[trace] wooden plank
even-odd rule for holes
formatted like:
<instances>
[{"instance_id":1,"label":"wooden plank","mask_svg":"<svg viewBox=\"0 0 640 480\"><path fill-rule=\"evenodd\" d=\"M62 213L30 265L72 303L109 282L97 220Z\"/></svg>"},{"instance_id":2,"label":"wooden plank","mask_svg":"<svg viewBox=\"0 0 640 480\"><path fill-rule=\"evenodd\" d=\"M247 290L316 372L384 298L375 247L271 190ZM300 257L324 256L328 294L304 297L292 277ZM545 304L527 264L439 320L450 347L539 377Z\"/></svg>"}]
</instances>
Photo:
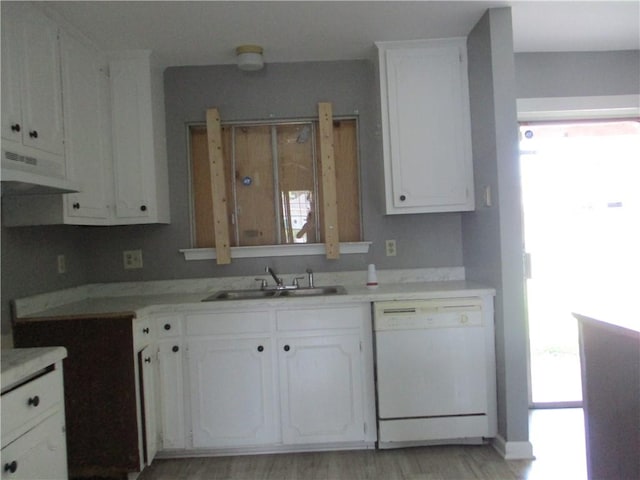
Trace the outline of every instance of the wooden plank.
<instances>
[{"instance_id":1,"label":"wooden plank","mask_svg":"<svg viewBox=\"0 0 640 480\"><path fill-rule=\"evenodd\" d=\"M206 115L210 173L212 189L213 189L212 195L214 230L217 264L231 264L229 228L229 220L227 214L227 200L223 151L220 115L216 108L207 109Z\"/></svg>"},{"instance_id":2,"label":"wooden plank","mask_svg":"<svg viewBox=\"0 0 640 480\"><path fill-rule=\"evenodd\" d=\"M332 107L331 103L323 102L318 103L319 121L320 145L320 153L322 169L321 179L323 194L323 202L324 218L323 225L327 259L336 259L340 257L339 246L339 234L336 185L335 162L334 157L333 134L333 122Z\"/></svg>"}]
</instances>

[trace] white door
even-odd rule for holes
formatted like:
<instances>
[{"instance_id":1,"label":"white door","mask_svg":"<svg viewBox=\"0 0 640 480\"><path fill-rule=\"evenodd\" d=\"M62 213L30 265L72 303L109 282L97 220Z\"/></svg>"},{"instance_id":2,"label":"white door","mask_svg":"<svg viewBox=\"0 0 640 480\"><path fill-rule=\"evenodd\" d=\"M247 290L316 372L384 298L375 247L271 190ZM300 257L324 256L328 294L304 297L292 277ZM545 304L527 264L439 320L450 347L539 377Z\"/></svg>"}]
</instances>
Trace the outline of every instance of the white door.
<instances>
[{"instance_id":1,"label":"white door","mask_svg":"<svg viewBox=\"0 0 640 480\"><path fill-rule=\"evenodd\" d=\"M197 448L260 445L277 441L278 435L274 405L273 353L270 337L259 338L190 340L188 346L189 379L191 388L191 425L193 433L193 446Z\"/></svg>"},{"instance_id":2,"label":"white door","mask_svg":"<svg viewBox=\"0 0 640 480\"><path fill-rule=\"evenodd\" d=\"M640 192L637 185L640 174L640 123L636 120L625 121L591 120L524 124L520 125L521 143L521 167L525 247L530 258L527 285L527 302L530 349L531 403L535 406L568 406L580 404L582 397L577 322L571 313L595 305L602 299L637 295L637 272L640 268L639 244Z\"/></svg>"},{"instance_id":3,"label":"white door","mask_svg":"<svg viewBox=\"0 0 640 480\"><path fill-rule=\"evenodd\" d=\"M351 441L360 441L364 439L364 421L360 339L358 334L333 336L281 338L278 342L283 442L287 444Z\"/></svg>"},{"instance_id":4,"label":"white door","mask_svg":"<svg viewBox=\"0 0 640 480\"><path fill-rule=\"evenodd\" d=\"M162 449L174 449L185 448L185 425L183 371L183 349L182 342L178 338L159 342L158 349L159 391L160 397L160 418L162 433Z\"/></svg>"}]
</instances>

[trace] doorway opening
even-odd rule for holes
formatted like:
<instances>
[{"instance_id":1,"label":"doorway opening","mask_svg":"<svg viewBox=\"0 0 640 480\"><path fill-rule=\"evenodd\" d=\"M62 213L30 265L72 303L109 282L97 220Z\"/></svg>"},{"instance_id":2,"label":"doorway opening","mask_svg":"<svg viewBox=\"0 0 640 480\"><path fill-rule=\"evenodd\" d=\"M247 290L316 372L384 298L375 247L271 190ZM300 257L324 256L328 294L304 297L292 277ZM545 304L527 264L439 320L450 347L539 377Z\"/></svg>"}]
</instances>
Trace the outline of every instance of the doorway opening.
<instances>
[{"instance_id":1,"label":"doorway opening","mask_svg":"<svg viewBox=\"0 0 640 480\"><path fill-rule=\"evenodd\" d=\"M530 404L534 408L582 405L577 325L572 313L592 297L633 281L640 264L638 249L640 242L640 121L634 120L561 121L540 123L524 122L520 124L520 149L525 247L527 262L527 278L526 282L530 357Z\"/></svg>"}]
</instances>

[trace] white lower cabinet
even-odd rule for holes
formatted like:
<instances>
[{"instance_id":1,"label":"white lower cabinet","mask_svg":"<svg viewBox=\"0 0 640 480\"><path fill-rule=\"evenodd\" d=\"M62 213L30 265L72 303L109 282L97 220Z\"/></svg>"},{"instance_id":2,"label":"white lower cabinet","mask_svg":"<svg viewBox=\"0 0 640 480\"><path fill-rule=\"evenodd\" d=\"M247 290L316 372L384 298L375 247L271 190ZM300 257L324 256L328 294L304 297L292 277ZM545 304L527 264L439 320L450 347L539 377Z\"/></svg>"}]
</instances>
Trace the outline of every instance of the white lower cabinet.
<instances>
[{"instance_id":1,"label":"white lower cabinet","mask_svg":"<svg viewBox=\"0 0 640 480\"><path fill-rule=\"evenodd\" d=\"M65 352L59 354L60 360L47 366L52 371L30 369L29 364L20 365L24 374L24 378L17 379L17 385L3 385L2 400L2 447L0 457L1 470L0 475L2 479L68 479L64 395L62 364L62 358L67 356ZM7 370L11 369L12 360L9 352L7 356ZM23 358L28 358L28 354L22 354Z\"/></svg>"},{"instance_id":2,"label":"white lower cabinet","mask_svg":"<svg viewBox=\"0 0 640 480\"><path fill-rule=\"evenodd\" d=\"M277 441L277 433L274 411L274 400L272 345L269 337L254 338L192 340L188 341L189 375L191 387L191 423L193 434L193 444L194 448L213 447L228 447L269 444Z\"/></svg>"},{"instance_id":3,"label":"white lower cabinet","mask_svg":"<svg viewBox=\"0 0 640 480\"><path fill-rule=\"evenodd\" d=\"M234 309L227 306L223 309L177 312L172 316L157 317L160 415L162 454L166 456L179 455L189 451L222 450L244 452L260 450L291 450L303 445L372 445L376 440L370 307L368 303L332 307L310 304L304 308L286 309L278 308Z\"/></svg>"},{"instance_id":4,"label":"white lower cabinet","mask_svg":"<svg viewBox=\"0 0 640 480\"><path fill-rule=\"evenodd\" d=\"M54 414L24 435L2 449L2 479L59 479L66 478L67 473L65 435L59 417Z\"/></svg>"},{"instance_id":5,"label":"white lower cabinet","mask_svg":"<svg viewBox=\"0 0 640 480\"><path fill-rule=\"evenodd\" d=\"M183 370L183 349L182 340L178 339L158 341L158 362L159 380L158 384L159 402L159 424L161 431L161 444L160 449L185 449L184 393Z\"/></svg>"},{"instance_id":6,"label":"white lower cabinet","mask_svg":"<svg viewBox=\"0 0 640 480\"><path fill-rule=\"evenodd\" d=\"M281 401L283 444L299 444L353 441L362 441L364 433L364 421L361 365L360 334L353 334L329 336L280 338L278 343Z\"/></svg>"}]
</instances>

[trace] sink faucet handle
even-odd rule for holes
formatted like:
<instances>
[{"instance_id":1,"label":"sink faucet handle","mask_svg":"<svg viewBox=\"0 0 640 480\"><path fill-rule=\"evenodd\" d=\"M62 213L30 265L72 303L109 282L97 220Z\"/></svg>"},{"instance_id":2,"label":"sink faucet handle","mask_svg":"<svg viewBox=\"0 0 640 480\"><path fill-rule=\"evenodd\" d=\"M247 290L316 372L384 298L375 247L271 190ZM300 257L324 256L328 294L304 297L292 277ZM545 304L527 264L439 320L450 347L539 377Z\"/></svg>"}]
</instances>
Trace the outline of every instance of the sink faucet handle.
<instances>
[{"instance_id":1,"label":"sink faucet handle","mask_svg":"<svg viewBox=\"0 0 640 480\"><path fill-rule=\"evenodd\" d=\"M255 278L255 280L261 282L260 287L261 289L265 289L267 286L267 280L263 278Z\"/></svg>"},{"instance_id":2,"label":"sink faucet handle","mask_svg":"<svg viewBox=\"0 0 640 480\"><path fill-rule=\"evenodd\" d=\"M301 277L294 277L292 284L294 287L299 288L299 280L302 280L306 277L302 276L299 276Z\"/></svg>"},{"instance_id":3,"label":"sink faucet handle","mask_svg":"<svg viewBox=\"0 0 640 480\"><path fill-rule=\"evenodd\" d=\"M314 280L313 273L312 269L308 268L306 270L308 277L309 288L314 288Z\"/></svg>"}]
</instances>

